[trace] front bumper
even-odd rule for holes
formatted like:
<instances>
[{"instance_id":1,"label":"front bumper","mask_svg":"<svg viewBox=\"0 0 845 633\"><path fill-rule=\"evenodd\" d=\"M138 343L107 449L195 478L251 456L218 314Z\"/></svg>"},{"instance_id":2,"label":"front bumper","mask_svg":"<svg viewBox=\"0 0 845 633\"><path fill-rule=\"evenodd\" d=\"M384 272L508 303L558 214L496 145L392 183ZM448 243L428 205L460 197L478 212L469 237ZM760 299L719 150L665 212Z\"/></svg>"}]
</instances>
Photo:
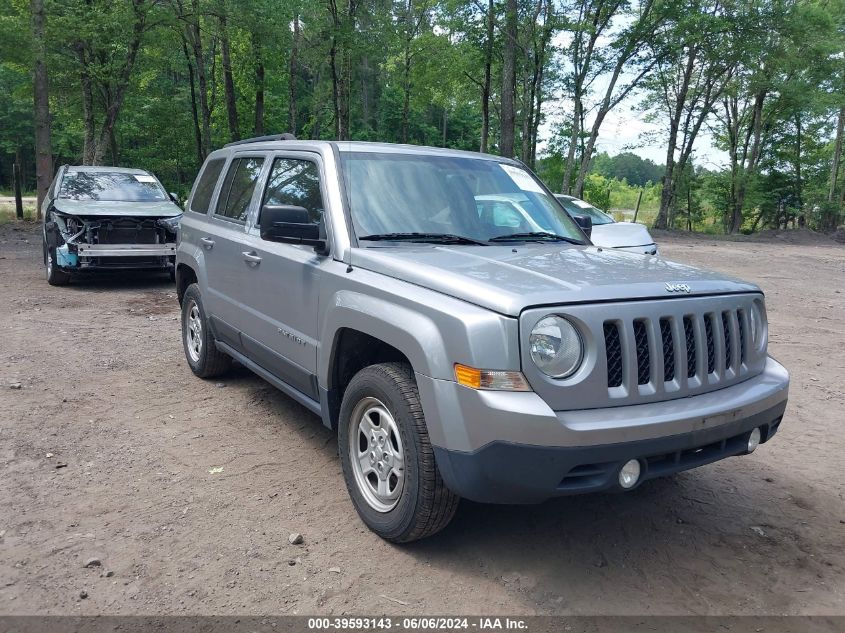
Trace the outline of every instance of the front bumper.
<instances>
[{"instance_id":1,"label":"front bumper","mask_svg":"<svg viewBox=\"0 0 845 633\"><path fill-rule=\"evenodd\" d=\"M162 244L78 244L72 251L66 243L56 249L57 265L69 272L80 272L89 270L164 269L170 268L174 264L176 247L175 243L166 243Z\"/></svg>"},{"instance_id":2,"label":"front bumper","mask_svg":"<svg viewBox=\"0 0 845 633\"><path fill-rule=\"evenodd\" d=\"M778 430L785 407L785 403L735 422L710 429L660 438L589 447L542 447L496 442L473 453L465 453L434 447L436 461L447 486L460 496L475 501L489 503L538 503L552 497L619 489L618 474L624 464L633 458L640 461L642 473L637 483L704 465L728 457L745 453L751 431L758 427L761 431L761 442L767 442Z\"/></svg>"},{"instance_id":3,"label":"front bumper","mask_svg":"<svg viewBox=\"0 0 845 633\"><path fill-rule=\"evenodd\" d=\"M447 485L459 495L477 501L511 503L535 503L556 496L603 490L615 487L619 468L629 459L640 459L643 472L640 481L698 466L745 452L748 436L753 428L760 428L763 442L775 434L787 404L789 380L786 370L770 357L762 373L741 383L717 391L675 400L624 407L554 412L534 393L476 391L445 381L416 376L438 466Z\"/></svg>"}]
</instances>

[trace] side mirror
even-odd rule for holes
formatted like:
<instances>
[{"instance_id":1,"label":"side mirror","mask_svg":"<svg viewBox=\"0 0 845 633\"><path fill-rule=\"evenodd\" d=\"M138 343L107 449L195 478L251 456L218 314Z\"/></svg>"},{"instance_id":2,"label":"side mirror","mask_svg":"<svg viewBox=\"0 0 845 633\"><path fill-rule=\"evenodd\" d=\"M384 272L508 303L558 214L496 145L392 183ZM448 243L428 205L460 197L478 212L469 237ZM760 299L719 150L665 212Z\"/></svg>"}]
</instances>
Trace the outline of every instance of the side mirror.
<instances>
[{"instance_id":1,"label":"side mirror","mask_svg":"<svg viewBox=\"0 0 845 633\"><path fill-rule=\"evenodd\" d=\"M303 207L291 205L266 205L261 209L260 220L260 237L265 240L282 243L299 244L314 246L317 252L324 252L326 247L326 240L320 236L320 225L316 224L311 221L307 210Z\"/></svg>"},{"instance_id":2,"label":"side mirror","mask_svg":"<svg viewBox=\"0 0 845 633\"><path fill-rule=\"evenodd\" d=\"M582 215L573 215L572 217L573 219L587 236L589 238L591 237L592 227L592 219L590 216Z\"/></svg>"},{"instance_id":3,"label":"side mirror","mask_svg":"<svg viewBox=\"0 0 845 633\"><path fill-rule=\"evenodd\" d=\"M172 202L173 202L178 205L180 204L179 198L177 194L171 191L168 195Z\"/></svg>"}]
</instances>

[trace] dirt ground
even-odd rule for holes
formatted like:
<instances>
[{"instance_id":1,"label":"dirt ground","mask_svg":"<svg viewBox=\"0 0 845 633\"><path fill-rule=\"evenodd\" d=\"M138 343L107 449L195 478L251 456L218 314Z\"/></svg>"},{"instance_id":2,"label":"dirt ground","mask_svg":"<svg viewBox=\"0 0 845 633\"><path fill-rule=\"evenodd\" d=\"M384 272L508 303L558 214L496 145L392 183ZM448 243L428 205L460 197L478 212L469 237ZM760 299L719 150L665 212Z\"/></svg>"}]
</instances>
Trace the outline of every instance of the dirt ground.
<instances>
[{"instance_id":1,"label":"dirt ground","mask_svg":"<svg viewBox=\"0 0 845 633\"><path fill-rule=\"evenodd\" d=\"M532 507L498 507L463 502L451 527L436 537L407 546L388 545L362 527L346 495L333 436L316 417L244 369L211 383L194 378L183 359L175 294L166 277L101 280L54 289L44 282L38 229L12 223L0 229L0 614L410 614L845 614L845 326L845 247L808 233L733 242L659 234L663 255L757 281L768 294L772 354L792 372L791 401L779 435L751 456L735 458L646 485L632 493L567 498ZM288 544L291 532L303 533L303 545ZM102 565L83 567L93 557Z\"/></svg>"}]
</instances>

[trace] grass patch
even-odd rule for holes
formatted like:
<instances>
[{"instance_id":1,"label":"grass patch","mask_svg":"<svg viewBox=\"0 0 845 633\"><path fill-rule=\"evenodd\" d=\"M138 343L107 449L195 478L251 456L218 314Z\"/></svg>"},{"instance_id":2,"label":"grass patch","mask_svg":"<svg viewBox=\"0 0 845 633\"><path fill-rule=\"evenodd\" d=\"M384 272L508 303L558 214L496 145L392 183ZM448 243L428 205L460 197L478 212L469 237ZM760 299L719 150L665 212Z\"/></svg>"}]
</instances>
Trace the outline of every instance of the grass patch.
<instances>
[{"instance_id":1,"label":"grass patch","mask_svg":"<svg viewBox=\"0 0 845 633\"><path fill-rule=\"evenodd\" d=\"M0 224L5 224L19 221L16 217L14 204L8 205L10 204L0 203ZM24 205L24 221L36 221L36 205Z\"/></svg>"}]
</instances>

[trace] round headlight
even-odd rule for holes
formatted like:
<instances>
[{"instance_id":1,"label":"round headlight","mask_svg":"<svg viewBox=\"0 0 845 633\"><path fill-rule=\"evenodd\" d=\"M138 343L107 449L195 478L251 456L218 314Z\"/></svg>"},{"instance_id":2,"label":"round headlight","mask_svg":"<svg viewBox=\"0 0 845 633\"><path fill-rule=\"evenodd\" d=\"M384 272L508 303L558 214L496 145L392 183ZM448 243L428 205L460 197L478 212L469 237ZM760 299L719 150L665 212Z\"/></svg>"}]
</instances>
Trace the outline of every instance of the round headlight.
<instances>
[{"instance_id":1,"label":"round headlight","mask_svg":"<svg viewBox=\"0 0 845 633\"><path fill-rule=\"evenodd\" d=\"M577 330L567 319L554 315L550 315L541 319L534 327L529 338L530 355L536 366L545 374L553 378L565 378L571 376L580 366L583 356L583 343Z\"/></svg>"},{"instance_id":2,"label":"round headlight","mask_svg":"<svg viewBox=\"0 0 845 633\"><path fill-rule=\"evenodd\" d=\"M752 342L755 347L759 347L762 341L764 330L765 332L765 317L760 302L755 300L752 304L749 316Z\"/></svg>"}]
</instances>

